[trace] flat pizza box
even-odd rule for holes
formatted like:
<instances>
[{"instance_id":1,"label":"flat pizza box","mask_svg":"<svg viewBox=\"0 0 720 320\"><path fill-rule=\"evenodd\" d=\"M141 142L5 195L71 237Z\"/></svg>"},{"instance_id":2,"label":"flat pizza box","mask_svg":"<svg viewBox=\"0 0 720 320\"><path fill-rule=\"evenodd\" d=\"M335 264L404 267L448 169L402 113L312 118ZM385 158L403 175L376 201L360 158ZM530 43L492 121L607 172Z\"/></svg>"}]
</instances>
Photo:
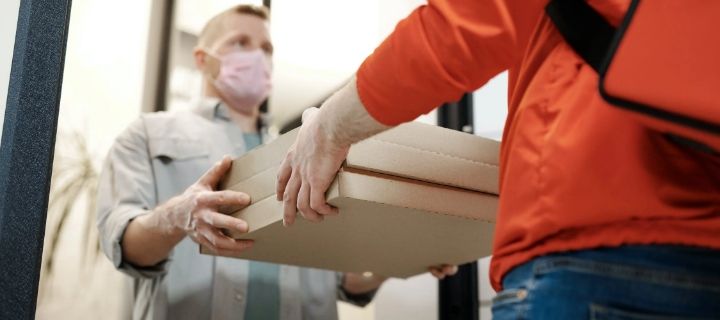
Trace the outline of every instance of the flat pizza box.
<instances>
[{"instance_id":1,"label":"flat pizza box","mask_svg":"<svg viewBox=\"0 0 720 320\"><path fill-rule=\"evenodd\" d=\"M253 203L245 209L230 214L248 222L250 229L246 234L227 233L234 238L256 240L252 249L231 256L238 258L347 272L370 272L391 277L406 278L426 271L429 266L444 264L463 264L491 254L491 249L495 217L497 209L499 142L434 126L409 122L352 146L346 160L326 195L327 202L340 209L339 215L326 217L322 223L313 223L299 217L291 228L282 226L282 203L275 199L275 184L278 167L297 135L297 130L287 133L276 140L234 160L233 167L219 187L249 193ZM201 252L210 253L202 247Z\"/></svg>"}]
</instances>

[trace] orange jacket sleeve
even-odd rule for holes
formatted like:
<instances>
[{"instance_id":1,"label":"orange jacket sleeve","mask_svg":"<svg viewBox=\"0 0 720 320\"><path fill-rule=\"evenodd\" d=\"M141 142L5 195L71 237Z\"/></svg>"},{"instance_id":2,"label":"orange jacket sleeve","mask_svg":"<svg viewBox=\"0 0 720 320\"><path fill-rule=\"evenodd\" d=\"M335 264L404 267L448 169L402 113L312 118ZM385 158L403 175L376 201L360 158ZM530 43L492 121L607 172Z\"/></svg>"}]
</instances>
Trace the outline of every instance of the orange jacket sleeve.
<instances>
[{"instance_id":1,"label":"orange jacket sleeve","mask_svg":"<svg viewBox=\"0 0 720 320\"><path fill-rule=\"evenodd\" d=\"M420 7L399 23L394 31L363 63L357 73L357 84L360 97L367 110L376 120L388 125L394 125L411 120L420 115L428 112L445 102L457 101L463 93L476 89L500 72L509 68L519 57L532 28L542 12L541 5L547 1L525 0L430 0L428 4Z\"/></svg>"}]
</instances>

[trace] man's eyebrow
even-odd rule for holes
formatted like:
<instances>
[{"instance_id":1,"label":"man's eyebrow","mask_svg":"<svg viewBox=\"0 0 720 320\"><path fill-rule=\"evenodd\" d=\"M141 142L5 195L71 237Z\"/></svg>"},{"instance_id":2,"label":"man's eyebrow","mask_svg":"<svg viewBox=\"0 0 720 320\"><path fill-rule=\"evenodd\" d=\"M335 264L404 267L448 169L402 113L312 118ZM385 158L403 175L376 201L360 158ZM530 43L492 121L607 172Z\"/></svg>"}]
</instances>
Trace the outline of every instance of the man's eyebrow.
<instances>
[{"instance_id":1,"label":"man's eyebrow","mask_svg":"<svg viewBox=\"0 0 720 320\"><path fill-rule=\"evenodd\" d=\"M244 36L247 37L248 35L247 33L241 32L235 32L237 33L233 33L226 39L230 40L240 38Z\"/></svg>"}]
</instances>

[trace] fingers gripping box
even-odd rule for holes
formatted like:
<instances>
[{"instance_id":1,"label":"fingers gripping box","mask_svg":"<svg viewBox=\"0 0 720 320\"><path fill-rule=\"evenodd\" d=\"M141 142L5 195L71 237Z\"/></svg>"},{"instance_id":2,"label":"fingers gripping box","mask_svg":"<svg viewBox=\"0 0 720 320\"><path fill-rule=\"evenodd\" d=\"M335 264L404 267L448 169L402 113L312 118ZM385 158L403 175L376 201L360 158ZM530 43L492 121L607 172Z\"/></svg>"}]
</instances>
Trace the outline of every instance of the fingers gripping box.
<instances>
[{"instance_id":1,"label":"fingers gripping box","mask_svg":"<svg viewBox=\"0 0 720 320\"><path fill-rule=\"evenodd\" d=\"M287 133L276 140L234 160L232 168L219 187L244 192L250 195L253 204L244 209L230 214L248 222L250 229L246 234L227 233L234 238L255 240L254 247L232 257L347 272L371 272L385 276L405 278L427 271L428 266L466 263L491 254L492 237L497 206L499 142L439 127L417 123L408 123L392 129L352 146L347 158L326 195L327 202L339 209L339 215L326 217L320 224L298 218L292 227L283 227L282 202L276 201L275 186L278 167L297 136L297 130ZM201 252L210 253L202 247Z\"/></svg>"}]
</instances>

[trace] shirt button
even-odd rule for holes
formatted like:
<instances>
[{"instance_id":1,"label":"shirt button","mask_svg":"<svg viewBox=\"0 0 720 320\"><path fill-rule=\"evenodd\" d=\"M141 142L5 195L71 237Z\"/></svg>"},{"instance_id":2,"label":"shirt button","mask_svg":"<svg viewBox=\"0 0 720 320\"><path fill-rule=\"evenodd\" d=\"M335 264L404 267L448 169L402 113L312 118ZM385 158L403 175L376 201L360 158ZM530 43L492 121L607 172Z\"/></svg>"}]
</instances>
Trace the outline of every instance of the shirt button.
<instances>
[{"instance_id":1,"label":"shirt button","mask_svg":"<svg viewBox=\"0 0 720 320\"><path fill-rule=\"evenodd\" d=\"M244 298L242 294L238 292L236 292L235 297L236 300L238 301L242 301L243 297Z\"/></svg>"}]
</instances>

